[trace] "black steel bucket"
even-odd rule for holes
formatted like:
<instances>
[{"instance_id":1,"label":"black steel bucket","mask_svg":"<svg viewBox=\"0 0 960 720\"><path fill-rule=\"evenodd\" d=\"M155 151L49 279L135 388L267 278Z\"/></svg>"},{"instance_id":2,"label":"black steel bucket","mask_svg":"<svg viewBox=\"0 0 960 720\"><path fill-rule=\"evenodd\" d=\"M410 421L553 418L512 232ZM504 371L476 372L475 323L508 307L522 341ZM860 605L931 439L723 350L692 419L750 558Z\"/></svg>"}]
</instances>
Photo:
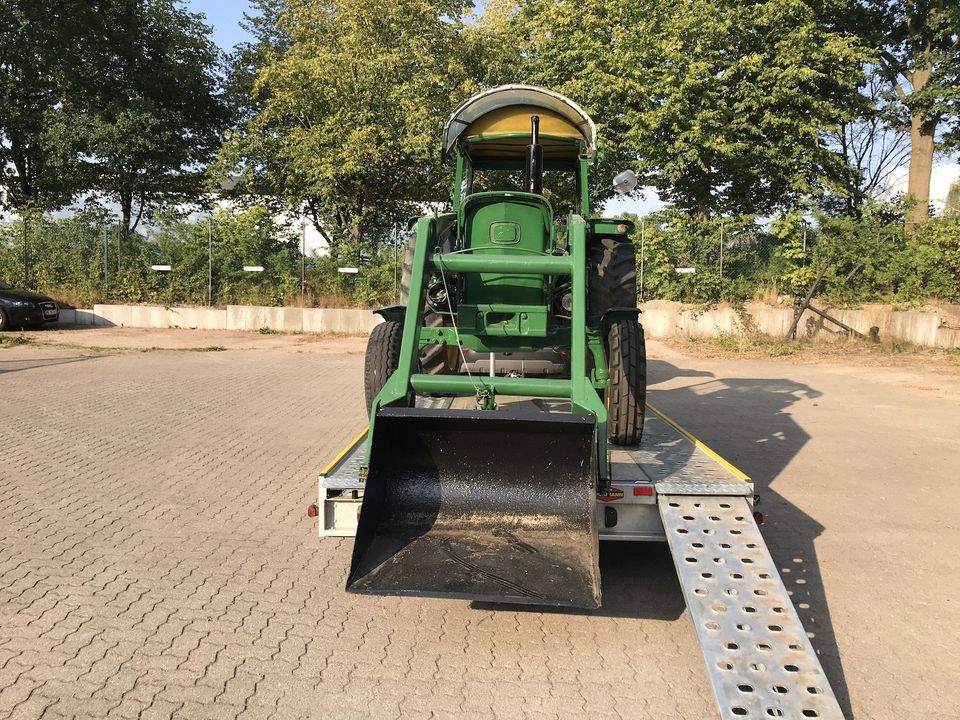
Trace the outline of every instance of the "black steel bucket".
<instances>
[{"instance_id":1,"label":"black steel bucket","mask_svg":"<svg viewBox=\"0 0 960 720\"><path fill-rule=\"evenodd\" d=\"M555 413L384 408L378 414L347 590L359 593L463 598L496 602L596 608L600 603L596 504L595 419L590 416Z\"/></svg>"}]
</instances>

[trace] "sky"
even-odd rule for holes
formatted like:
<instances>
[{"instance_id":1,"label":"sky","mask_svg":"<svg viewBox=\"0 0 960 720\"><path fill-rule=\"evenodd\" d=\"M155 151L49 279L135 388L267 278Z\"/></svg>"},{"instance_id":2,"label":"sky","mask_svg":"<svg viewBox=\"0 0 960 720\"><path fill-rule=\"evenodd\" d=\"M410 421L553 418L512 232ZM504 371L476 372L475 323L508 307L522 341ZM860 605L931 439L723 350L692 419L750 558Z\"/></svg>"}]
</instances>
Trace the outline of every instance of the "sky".
<instances>
[{"instance_id":1,"label":"sky","mask_svg":"<svg viewBox=\"0 0 960 720\"><path fill-rule=\"evenodd\" d=\"M213 26L213 38L222 49L229 50L238 43L250 37L240 26L244 13L249 11L249 3L245 0L187 0L187 5L192 11L204 14L207 19L207 24Z\"/></svg>"}]
</instances>

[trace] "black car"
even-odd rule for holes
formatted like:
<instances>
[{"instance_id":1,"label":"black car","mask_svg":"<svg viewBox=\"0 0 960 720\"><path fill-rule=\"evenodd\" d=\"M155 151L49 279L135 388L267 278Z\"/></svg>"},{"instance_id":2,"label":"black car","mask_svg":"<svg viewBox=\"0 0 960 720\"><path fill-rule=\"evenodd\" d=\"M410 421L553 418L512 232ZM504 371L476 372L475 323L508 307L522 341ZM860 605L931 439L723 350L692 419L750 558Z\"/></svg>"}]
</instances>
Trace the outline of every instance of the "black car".
<instances>
[{"instance_id":1,"label":"black car","mask_svg":"<svg viewBox=\"0 0 960 720\"><path fill-rule=\"evenodd\" d=\"M29 291L16 289L6 283L0 282L0 331L5 330L15 329L57 321L59 317L59 309L57 303L47 296Z\"/></svg>"}]
</instances>

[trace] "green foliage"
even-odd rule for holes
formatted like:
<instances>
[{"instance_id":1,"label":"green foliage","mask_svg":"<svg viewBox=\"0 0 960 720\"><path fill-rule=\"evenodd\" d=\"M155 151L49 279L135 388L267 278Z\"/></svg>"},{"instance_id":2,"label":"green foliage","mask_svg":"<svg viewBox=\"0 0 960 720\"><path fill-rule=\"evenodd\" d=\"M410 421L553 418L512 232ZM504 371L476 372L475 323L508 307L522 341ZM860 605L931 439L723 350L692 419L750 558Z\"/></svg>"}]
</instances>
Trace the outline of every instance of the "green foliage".
<instances>
[{"instance_id":1,"label":"green foliage","mask_svg":"<svg viewBox=\"0 0 960 720\"><path fill-rule=\"evenodd\" d=\"M864 302L921 303L932 297L955 302L960 299L960 222L953 218L935 218L908 234L898 218L892 220L882 208L868 207L861 220L817 214L816 227L809 238L810 262L801 282L795 283L795 293L807 287L822 266L827 268L818 296L839 306L853 306ZM795 267L791 277L799 277Z\"/></svg>"},{"instance_id":2,"label":"green foliage","mask_svg":"<svg viewBox=\"0 0 960 720\"><path fill-rule=\"evenodd\" d=\"M862 57L851 40L831 30L823 14L835 4L785 0L744 3L731 0L699 0L673 4L653 0L625 3L615 0L520 0L515 18L515 40L525 61L518 65L528 80L562 91L583 104L597 121L607 154L599 176L606 177L618 166L633 166L659 194L680 209L706 219L713 213L764 214L840 184L848 171L841 157L827 149L823 133L836 125L859 82Z\"/></svg>"},{"instance_id":3,"label":"green foliage","mask_svg":"<svg viewBox=\"0 0 960 720\"><path fill-rule=\"evenodd\" d=\"M804 295L822 268L826 269L816 296L838 306L853 306L866 302L921 304L932 297L953 302L960 300L960 218L935 218L909 234L905 233L900 215L884 207L868 206L862 219L817 213L809 224L798 209L780 215L766 228L750 217L698 221L676 211L663 211L641 219L626 216L638 225L634 239L638 261L643 263L643 298L700 303L724 300L736 305L770 288L787 295ZM723 272L720 271L720 230L723 225ZM696 274L678 274L676 268L696 268Z\"/></svg>"},{"instance_id":4,"label":"green foliage","mask_svg":"<svg viewBox=\"0 0 960 720\"><path fill-rule=\"evenodd\" d=\"M28 337L21 335L10 335L0 334L0 348L15 347L22 345L26 345L32 342Z\"/></svg>"},{"instance_id":5,"label":"green foliage","mask_svg":"<svg viewBox=\"0 0 960 720\"><path fill-rule=\"evenodd\" d=\"M73 141L64 146L64 140L68 137L65 106L61 103L63 88L82 86L82 42L78 42L84 30L96 25L94 9L83 3L63 3L58 0L5 0L0 9L0 167L0 200L5 207L23 207L54 208L70 201L76 189L70 178L78 169L78 144Z\"/></svg>"},{"instance_id":6,"label":"green foliage","mask_svg":"<svg viewBox=\"0 0 960 720\"><path fill-rule=\"evenodd\" d=\"M869 207L862 220L818 214L806 227L805 253L803 216L797 211L781 215L768 228L749 216L698 221L679 211L665 211L640 218L625 216L638 226L633 239L643 271L643 298L705 303L724 300L736 306L770 287L787 294L803 294L821 267L828 267L817 296L837 305L850 306L866 302L922 303L930 297L960 303L960 218L936 218L907 235L897 215L879 207ZM86 210L60 220L31 214L26 222L30 274L26 286L47 293L63 303L86 307L98 302L206 305L209 262L214 304L294 305L300 303L300 256L296 232L278 225L266 208L259 206L238 214L226 212L194 222L163 216L145 233L118 233L117 223L101 210ZM402 256L399 240L369 249L359 244L344 244L334 253L304 259L306 305L371 307L397 303ZM0 228L0 280L23 287L23 221ZM152 271L154 264L172 265L172 272ZM359 267L358 274L339 273L340 267ZM248 265L263 265L264 272L244 272ZM107 282L104 286L104 239L106 235ZM695 274L677 274L676 267L697 269ZM723 235L723 272L720 268L721 227Z\"/></svg>"},{"instance_id":7,"label":"green foliage","mask_svg":"<svg viewBox=\"0 0 960 720\"><path fill-rule=\"evenodd\" d=\"M928 216L929 186L935 150L939 142L941 150L960 148L960 53L958 49L958 29L960 25L960 4L955 0L938 0L919 2L912 0L848 0L848 10L840 19L840 24L858 36L870 55L876 74L886 82L891 91L890 97L903 127L910 127L911 156L907 195L914 201L907 214L910 225L925 223Z\"/></svg>"},{"instance_id":8,"label":"green foliage","mask_svg":"<svg viewBox=\"0 0 960 720\"><path fill-rule=\"evenodd\" d=\"M850 11L845 17L847 27L861 37L877 64L879 74L886 79L902 103L908 119L912 116L935 125L946 123L944 140L949 148L960 146L960 56L958 52L957 32L960 27L960 5L953 0L926 2L910 0L850 0Z\"/></svg>"},{"instance_id":9,"label":"green foliage","mask_svg":"<svg viewBox=\"0 0 960 720\"><path fill-rule=\"evenodd\" d=\"M93 190L120 204L124 230L135 227L142 216L150 218L157 209L200 199L204 185L202 168L212 161L221 143L223 130L230 121L229 109L220 94L222 54L210 37L211 30L203 21L202 16L185 10L177 0L143 0L137 3L120 2L115 12L116 28L108 24L106 49L95 67L86 69L102 74L98 82L75 99L75 130L82 138Z\"/></svg>"},{"instance_id":10,"label":"green foliage","mask_svg":"<svg viewBox=\"0 0 960 720\"><path fill-rule=\"evenodd\" d=\"M700 221L674 209L648 215L643 221L635 220L638 230L633 238L638 258L643 260L644 297L693 302L724 300L736 303L752 297L757 287L776 278L778 263L772 253L774 241L752 217L718 218ZM692 273L677 273L678 268L696 270ZM721 274L721 243L723 248Z\"/></svg>"},{"instance_id":11,"label":"green foliage","mask_svg":"<svg viewBox=\"0 0 960 720\"><path fill-rule=\"evenodd\" d=\"M960 179L951 184L945 203L944 214L953 217L960 216Z\"/></svg>"},{"instance_id":12,"label":"green foliage","mask_svg":"<svg viewBox=\"0 0 960 720\"><path fill-rule=\"evenodd\" d=\"M57 209L89 190L120 202L125 228L131 227L134 209L147 216L160 204L201 199L200 169L212 159L231 116L220 94L220 55L201 16L185 11L183 0L105 0L101 2L62 2L58 0L5 0L0 9L0 160L6 172L0 174L4 204L19 209Z\"/></svg>"},{"instance_id":13,"label":"green foliage","mask_svg":"<svg viewBox=\"0 0 960 720\"><path fill-rule=\"evenodd\" d=\"M240 213L221 212L212 217L193 222L162 215L146 232L120 233L116 221L100 208L88 209L59 220L33 213L24 221L0 227L0 279L13 285L41 291L66 304L87 308L98 302L206 305L208 289L208 269L212 277L212 302L217 305L232 304L288 305L300 302L301 261L298 236L292 229L279 226L265 206L257 206ZM304 303L338 306L372 306L396 301L395 286L398 259L393 248L381 247L359 259L356 249L349 253L306 258ZM360 264L358 275L340 274L337 267ZM26 227L29 275L24 283L24 232ZM171 265L171 272L152 271L151 265ZM264 266L263 272L245 272L243 266ZM104 258L108 275L104 279Z\"/></svg>"},{"instance_id":14,"label":"green foliage","mask_svg":"<svg viewBox=\"0 0 960 720\"><path fill-rule=\"evenodd\" d=\"M382 241L394 227L418 212L418 203L437 200L449 194L450 170L439 163L440 132L446 112L475 87L467 82L461 37L464 3L459 0L401 0L389 3L372 3L367 0L287 0L260 2L267 11L257 25L257 43L243 49L237 85L250 87L252 116L227 142L215 175L242 169L248 189L280 198L288 207L307 208L318 231L325 234L331 246Z\"/></svg>"}]
</instances>

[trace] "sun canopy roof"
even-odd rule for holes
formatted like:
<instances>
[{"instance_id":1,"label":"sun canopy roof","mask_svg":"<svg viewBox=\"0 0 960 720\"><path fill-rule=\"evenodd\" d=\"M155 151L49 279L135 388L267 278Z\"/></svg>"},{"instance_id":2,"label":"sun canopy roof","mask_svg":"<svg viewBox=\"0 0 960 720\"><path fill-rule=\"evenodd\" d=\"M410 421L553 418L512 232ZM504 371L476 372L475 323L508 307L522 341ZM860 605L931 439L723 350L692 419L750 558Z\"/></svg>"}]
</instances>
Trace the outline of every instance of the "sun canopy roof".
<instances>
[{"instance_id":1,"label":"sun canopy roof","mask_svg":"<svg viewBox=\"0 0 960 720\"><path fill-rule=\"evenodd\" d=\"M461 139L477 145L471 149L471 156L504 157L523 154L529 141L531 114L540 116L540 132L545 158L577 155L579 142L585 143L587 155L592 155L595 147L596 131L594 123L581 107L564 96L546 89L524 85L504 85L480 93L463 102L452 114L445 124L443 140L443 155L445 159Z\"/></svg>"}]
</instances>

